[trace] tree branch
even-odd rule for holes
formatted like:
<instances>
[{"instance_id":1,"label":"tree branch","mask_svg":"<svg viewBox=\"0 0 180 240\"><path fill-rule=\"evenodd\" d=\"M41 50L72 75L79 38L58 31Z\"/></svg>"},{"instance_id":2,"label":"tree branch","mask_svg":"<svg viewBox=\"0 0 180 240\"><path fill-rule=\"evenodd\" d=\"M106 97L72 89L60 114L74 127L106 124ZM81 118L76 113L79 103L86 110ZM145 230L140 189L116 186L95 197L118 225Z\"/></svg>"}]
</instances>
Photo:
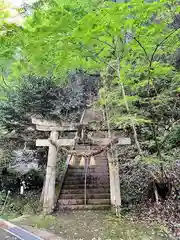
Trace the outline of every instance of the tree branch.
<instances>
[{"instance_id":1,"label":"tree branch","mask_svg":"<svg viewBox=\"0 0 180 240\"><path fill-rule=\"evenodd\" d=\"M133 131L134 138L136 146L141 157L143 157L143 153L140 146L137 135L136 127L130 111L126 96L126 94L123 83L121 80L120 69L120 59L118 55L117 60L117 72L118 78L120 82L120 84L119 82L121 88L125 104L127 113L130 115L130 118Z\"/></svg>"},{"instance_id":2,"label":"tree branch","mask_svg":"<svg viewBox=\"0 0 180 240\"><path fill-rule=\"evenodd\" d=\"M176 29L172 31L158 44L156 46L153 52L151 57L150 62L149 68L153 67L152 66L152 63L154 59L155 54L160 46L170 37L177 31L180 30L178 29L180 28Z\"/></svg>"},{"instance_id":3,"label":"tree branch","mask_svg":"<svg viewBox=\"0 0 180 240\"><path fill-rule=\"evenodd\" d=\"M10 87L6 82L4 76L4 71L2 67L1 68L1 74L3 82L6 87L10 88Z\"/></svg>"},{"instance_id":4,"label":"tree branch","mask_svg":"<svg viewBox=\"0 0 180 240\"><path fill-rule=\"evenodd\" d=\"M92 54L92 56L100 60L100 61L105 63L111 68L117 72L117 69L108 62L100 57L99 56L98 54L94 54L92 50L86 49L88 51Z\"/></svg>"},{"instance_id":5,"label":"tree branch","mask_svg":"<svg viewBox=\"0 0 180 240\"><path fill-rule=\"evenodd\" d=\"M150 61L150 60L148 56L147 52L145 48L139 40L135 37L133 37L133 36L128 34L131 38L132 36L132 40L133 38L143 50L148 61L149 63Z\"/></svg>"},{"instance_id":6,"label":"tree branch","mask_svg":"<svg viewBox=\"0 0 180 240\"><path fill-rule=\"evenodd\" d=\"M102 43L103 43L108 46L112 48L113 49L115 49L115 47L107 42L99 39L98 38L94 38L92 39L97 40Z\"/></svg>"},{"instance_id":7,"label":"tree branch","mask_svg":"<svg viewBox=\"0 0 180 240\"><path fill-rule=\"evenodd\" d=\"M92 58L97 58L97 59L101 61L99 62L104 62L105 63L111 68L116 71L118 70L108 62L100 57L99 58L99 54L105 49L103 48L98 52L100 53L95 53L91 50L89 49L81 43L79 43L81 48L82 48L86 49L90 54L91 52L91 58L94 59Z\"/></svg>"}]
</instances>

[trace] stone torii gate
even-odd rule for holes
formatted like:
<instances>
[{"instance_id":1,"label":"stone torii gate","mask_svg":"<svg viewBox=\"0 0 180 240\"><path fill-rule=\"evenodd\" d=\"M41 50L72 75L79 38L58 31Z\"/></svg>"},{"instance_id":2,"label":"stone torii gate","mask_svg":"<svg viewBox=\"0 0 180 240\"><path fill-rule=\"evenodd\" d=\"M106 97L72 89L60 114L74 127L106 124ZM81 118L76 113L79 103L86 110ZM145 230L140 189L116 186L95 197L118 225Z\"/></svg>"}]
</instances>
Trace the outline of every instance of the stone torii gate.
<instances>
[{"instance_id":1,"label":"stone torii gate","mask_svg":"<svg viewBox=\"0 0 180 240\"><path fill-rule=\"evenodd\" d=\"M32 117L32 123L36 125L36 129L40 131L45 131L50 132L50 139L36 139L36 146L42 147L49 146L47 165L46 173L45 182L43 189L43 210L45 214L49 214L53 211L55 202L55 192L56 170L56 164L57 160L58 148L65 147L70 147L75 146L76 142L76 137L73 139L69 139L59 138L59 132L73 132L78 133L80 126L80 124L61 125L57 123L52 121L48 121L37 117ZM119 174L119 166L118 162L116 158L116 149L112 149L108 151L107 158L108 156L109 169L110 183L111 203L112 207L116 209L120 209L121 205L120 183ZM116 138L116 141L113 142L111 138L91 138L91 141L102 148L102 151L106 150L106 146L110 146L112 143L116 143L116 145L128 145L131 143L130 138ZM94 152L94 156L99 153ZM107 131L107 129L103 129L105 130L100 131ZM96 131L95 129L91 131ZM68 166L69 159L67 164Z\"/></svg>"}]
</instances>

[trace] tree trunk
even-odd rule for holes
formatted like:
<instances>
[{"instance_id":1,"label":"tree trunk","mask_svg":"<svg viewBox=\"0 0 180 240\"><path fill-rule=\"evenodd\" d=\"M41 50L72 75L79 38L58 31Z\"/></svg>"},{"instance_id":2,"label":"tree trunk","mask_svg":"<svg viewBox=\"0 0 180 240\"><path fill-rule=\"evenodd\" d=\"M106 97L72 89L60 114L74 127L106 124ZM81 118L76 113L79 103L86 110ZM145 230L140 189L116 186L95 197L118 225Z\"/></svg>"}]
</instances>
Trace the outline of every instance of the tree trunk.
<instances>
[{"instance_id":1,"label":"tree trunk","mask_svg":"<svg viewBox=\"0 0 180 240\"><path fill-rule=\"evenodd\" d=\"M121 215L120 214L121 206L121 200L120 185L119 170L119 166L118 159L115 158L116 154L117 153L113 152L117 150L112 150L108 152L109 171L110 180L110 184L111 200L111 204L114 212L114 209L117 216Z\"/></svg>"},{"instance_id":2,"label":"tree trunk","mask_svg":"<svg viewBox=\"0 0 180 240\"><path fill-rule=\"evenodd\" d=\"M56 173L56 169L57 153L57 149L54 145L50 144L49 148L47 166L46 173L46 177L44 190L44 194L43 209L44 214L50 214L54 210L55 196L55 189ZM58 138L58 132L54 131L52 131L50 135L50 139L54 142L56 142Z\"/></svg>"}]
</instances>

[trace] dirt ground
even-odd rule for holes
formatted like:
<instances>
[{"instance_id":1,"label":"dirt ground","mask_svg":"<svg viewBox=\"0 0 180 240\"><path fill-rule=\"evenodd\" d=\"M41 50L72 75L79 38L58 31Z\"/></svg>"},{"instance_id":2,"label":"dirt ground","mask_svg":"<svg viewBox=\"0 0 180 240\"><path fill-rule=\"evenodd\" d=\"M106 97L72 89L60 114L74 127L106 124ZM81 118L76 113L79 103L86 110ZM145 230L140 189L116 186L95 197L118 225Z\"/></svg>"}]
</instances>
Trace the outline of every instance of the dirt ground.
<instances>
[{"instance_id":1,"label":"dirt ground","mask_svg":"<svg viewBox=\"0 0 180 240\"><path fill-rule=\"evenodd\" d=\"M154 223L152 226L145 223L139 222L134 222L130 219L122 218L120 219L116 217L109 212L105 211L75 211L73 212L63 212L53 216L41 216L43 215L35 216L31 216L25 219L21 220L16 224L23 225L27 225L42 229L45 229L50 231L67 240L163 240L170 239L167 232L165 228Z\"/></svg>"}]
</instances>

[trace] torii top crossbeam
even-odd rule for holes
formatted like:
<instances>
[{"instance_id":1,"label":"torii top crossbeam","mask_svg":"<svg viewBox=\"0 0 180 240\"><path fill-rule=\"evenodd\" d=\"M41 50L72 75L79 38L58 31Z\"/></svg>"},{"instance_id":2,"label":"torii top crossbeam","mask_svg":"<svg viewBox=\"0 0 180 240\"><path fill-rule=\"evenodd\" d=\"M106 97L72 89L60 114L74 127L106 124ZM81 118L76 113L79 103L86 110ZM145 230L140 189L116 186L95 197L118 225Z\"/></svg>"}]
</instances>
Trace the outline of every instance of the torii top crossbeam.
<instances>
[{"instance_id":1,"label":"torii top crossbeam","mask_svg":"<svg viewBox=\"0 0 180 240\"><path fill-rule=\"evenodd\" d=\"M63 132L76 132L78 131L80 126L82 126L82 125L86 127L88 125L87 123L83 124L72 123L68 125L61 125L54 121L48 121L40 118L32 117L32 123L36 125L36 129L40 131L47 131L52 132L50 131ZM66 147L71 146L75 143L75 139L66 139L62 138L64 139L58 139L57 141L57 145L61 147L62 146ZM91 138L91 139L95 145L104 146L110 143L111 139L107 138ZM50 146L51 142L47 139L37 139L36 142L36 146ZM118 138L118 140L117 144L120 145L128 145L131 143L130 138ZM101 129L97 129L101 131L107 131L106 127ZM94 129L90 128L90 131L98 131L95 129Z\"/></svg>"}]
</instances>

